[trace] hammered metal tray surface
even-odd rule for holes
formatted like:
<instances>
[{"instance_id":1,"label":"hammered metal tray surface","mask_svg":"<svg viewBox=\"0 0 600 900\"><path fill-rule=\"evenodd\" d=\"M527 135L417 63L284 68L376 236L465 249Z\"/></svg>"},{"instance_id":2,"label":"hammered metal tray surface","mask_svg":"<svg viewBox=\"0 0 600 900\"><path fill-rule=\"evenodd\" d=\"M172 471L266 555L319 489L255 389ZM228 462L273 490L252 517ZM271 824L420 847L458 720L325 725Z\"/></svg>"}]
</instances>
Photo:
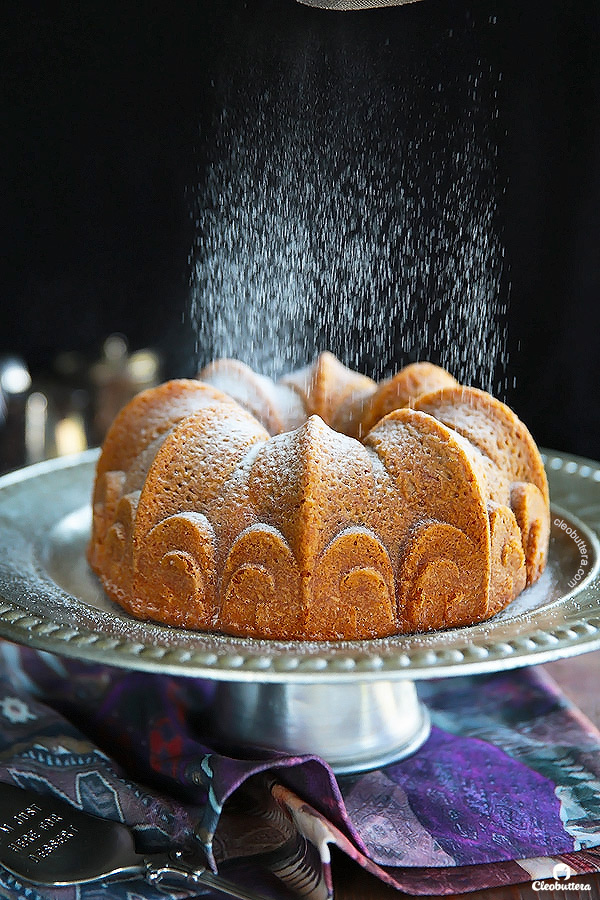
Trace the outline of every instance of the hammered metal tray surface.
<instances>
[{"instance_id":1,"label":"hammered metal tray surface","mask_svg":"<svg viewBox=\"0 0 600 900\"><path fill-rule=\"evenodd\" d=\"M553 506L549 563L541 580L488 623L440 632L355 642L284 642L244 639L210 633L192 632L135 620L108 599L84 560L91 515L89 506L97 451L89 451L76 457L49 461L0 478L0 635L11 640L64 655L131 668L221 680L244 680L280 682L357 681L416 679L478 673L514 668L600 648L600 463L552 452L544 454Z\"/></svg>"}]
</instances>

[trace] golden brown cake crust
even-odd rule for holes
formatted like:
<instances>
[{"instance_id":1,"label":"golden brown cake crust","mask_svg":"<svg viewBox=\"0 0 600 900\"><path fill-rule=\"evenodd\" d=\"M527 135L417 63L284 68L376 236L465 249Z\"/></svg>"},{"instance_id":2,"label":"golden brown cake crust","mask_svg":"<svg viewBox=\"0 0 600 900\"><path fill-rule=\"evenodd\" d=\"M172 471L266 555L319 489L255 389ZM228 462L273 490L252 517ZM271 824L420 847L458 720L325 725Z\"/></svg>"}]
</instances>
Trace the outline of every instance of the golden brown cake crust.
<instances>
[{"instance_id":1,"label":"golden brown cake crust","mask_svg":"<svg viewBox=\"0 0 600 900\"><path fill-rule=\"evenodd\" d=\"M445 387L458 385L456 381L446 370L427 362L417 362L407 366L394 376L380 383L372 394L360 402L360 412L354 411L352 418L355 423L353 430L347 432L360 439L369 432L374 425L390 412L400 408L411 406L415 400L423 394Z\"/></svg>"},{"instance_id":2,"label":"golden brown cake crust","mask_svg":"<svg viewBox=\"0 0 600 900\"><path fill-rule=\"evenodd\" d=\"M172 381L136 396L117 417L106 438L98 464L93 501L93 530L87 556L109 595L133 615L177 626L263 638L309 640L360 639L463 625L484 620L502 609L542 573L547 558L550 519L547 483L539 451L527 429L509 408L484 392L460 386L450 374L428 363L413 364L379 385L341 365L331 354L323 354L313 365L273 383L234 360L218 361L203 371L210 384L189 380Z\"/></svg>"}]
</instances>

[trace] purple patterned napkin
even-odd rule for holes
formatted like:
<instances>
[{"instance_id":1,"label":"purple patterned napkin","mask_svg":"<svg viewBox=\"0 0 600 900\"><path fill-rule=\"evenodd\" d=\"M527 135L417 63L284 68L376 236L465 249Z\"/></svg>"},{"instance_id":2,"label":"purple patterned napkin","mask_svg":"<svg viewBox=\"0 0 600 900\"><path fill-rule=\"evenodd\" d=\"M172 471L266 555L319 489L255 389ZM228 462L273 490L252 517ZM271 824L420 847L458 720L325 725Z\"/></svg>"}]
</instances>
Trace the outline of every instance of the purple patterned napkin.
<instances>
[{"instance_id":1,"label":"purple patterned napkin","mask_svg":"<svg viewBox=\"0 0 600 900\"><path fill-rule=\"evenodd\" d=\"M0 642L0 780L59 795L81 809L131 825L142 853L201 843L210 866L273 900L301 896L322 900L332 895L330 845L336 845L379 878L411 894L444 894L550 877L558 861L579 873L600 870L600 809L600 733L563 697L552 680L540 669L424 683L419 690L433 717L432 736L412 758L361 775L336 779L326 765L315 757L277 757L260 760L234 759L217 754L203 740L203 710L212 685L207 682L91 665ZM160 897L212 896L149 885L141 881L36 891L0 870L0 894L8 898L83 900L156 900Z\"/></svg>"}]
</instances>

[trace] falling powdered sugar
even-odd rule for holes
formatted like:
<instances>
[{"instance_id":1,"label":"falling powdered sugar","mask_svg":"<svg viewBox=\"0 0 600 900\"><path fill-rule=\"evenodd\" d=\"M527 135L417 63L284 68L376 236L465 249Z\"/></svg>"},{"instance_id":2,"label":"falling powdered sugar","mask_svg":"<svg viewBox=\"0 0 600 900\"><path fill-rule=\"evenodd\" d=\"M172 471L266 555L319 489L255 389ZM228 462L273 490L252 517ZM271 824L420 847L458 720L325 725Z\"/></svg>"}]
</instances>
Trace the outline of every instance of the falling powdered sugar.
<instances>
[{"instance_id":1,"label":"falling powdered sugar","mask_svg":"<svg viewBox=\"0 0 600 900\"><path fill-rule=\"evenodd\" d=\"M495 103L494 73L477 59L477 74L461 74L448 83L430 84L431 71L418 68L383 92L371 72L370 90L360 90L347 78L337 79L324 99L308 60L301 85L291 85L284 75L243 109L223 90L223 105L209 159L191 193L196 237L191 256L191 314L199 366L214 357L235 357L271 378L308 362L322 349L330 349L346 364L379 379L412 360L427 359L442 365L463 382L502 394L506 370L506 300L502 299L503 253L497 225L497 148L493 135Z\"/></svg>"}]
</instances>

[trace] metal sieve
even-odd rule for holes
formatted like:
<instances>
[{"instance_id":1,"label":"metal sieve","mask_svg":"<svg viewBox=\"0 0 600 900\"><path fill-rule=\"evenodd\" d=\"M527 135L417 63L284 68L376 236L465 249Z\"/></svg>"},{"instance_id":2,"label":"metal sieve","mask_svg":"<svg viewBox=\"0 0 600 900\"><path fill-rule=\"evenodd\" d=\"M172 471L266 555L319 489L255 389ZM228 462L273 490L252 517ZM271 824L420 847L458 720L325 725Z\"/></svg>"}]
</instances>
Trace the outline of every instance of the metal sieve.
<instances>
[{"instance_id":1,"label":"metal sieve","mask_svg":"<svg viewBox=\"0 0 600 900\"><path fill-rule=\"evenodd\" d=\"M380 7L403 5L407 3L415 2L415 0L299 0L302 4L318 8L347 11L354 10L359 10Z\"/></svg>"}]
</instances>

